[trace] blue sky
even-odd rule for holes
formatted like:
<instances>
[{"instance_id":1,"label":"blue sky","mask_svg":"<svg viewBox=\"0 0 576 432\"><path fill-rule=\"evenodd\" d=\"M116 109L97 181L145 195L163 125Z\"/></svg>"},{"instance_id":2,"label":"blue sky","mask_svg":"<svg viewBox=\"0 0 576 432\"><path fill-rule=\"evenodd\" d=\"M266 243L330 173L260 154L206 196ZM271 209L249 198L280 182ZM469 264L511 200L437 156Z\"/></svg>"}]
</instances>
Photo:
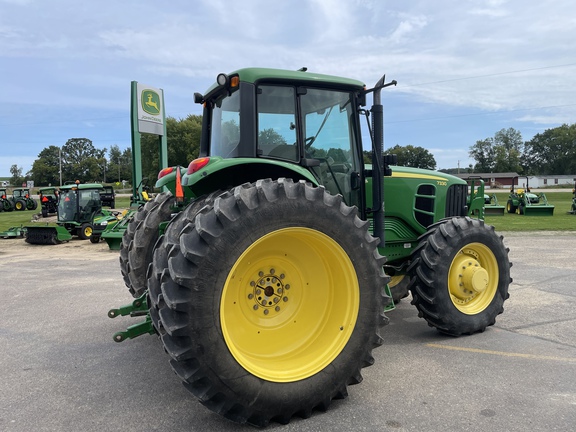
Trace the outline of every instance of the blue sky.
<instances>
[{"instance_id":1,"label":"blue sky","mask_svg":"<svg viewBox=\"0 0 576 432\"><path fill-rule=\"evenodd\" d=\"M520 131L525 141L544 130L576 121L576 4L571 0L528 2L524 0L439 0L435 1L335 0L301 0L277 2L266 0L195 0L150 1L0 0L0 176L9 176L10 165L17 164L26 173L41 150L51 145L61 146L70 138L90 138L98 149L116 144L122 149L130 147L129 106L131 80L164 89L166 114L178 118L200 113L200 107L193 103L193 92L204 92L220 73L251 66L297 69L305 65L309 71L352 77L372 86L383 74L398 81L397 87L384 90L385 118L385 146L410 145L425 147L434 155L439 169L472 164L467 152L476 141L493 136L499 129L512 127Z\"/></svg>"}]
</instances>

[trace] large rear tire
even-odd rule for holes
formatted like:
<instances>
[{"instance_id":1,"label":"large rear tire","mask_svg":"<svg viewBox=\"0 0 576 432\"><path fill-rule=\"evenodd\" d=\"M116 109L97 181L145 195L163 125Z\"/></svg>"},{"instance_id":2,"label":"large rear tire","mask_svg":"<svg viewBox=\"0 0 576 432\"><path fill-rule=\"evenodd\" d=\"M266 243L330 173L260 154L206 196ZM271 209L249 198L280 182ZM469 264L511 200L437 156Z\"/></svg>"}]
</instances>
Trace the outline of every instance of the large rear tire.
<instances>
[{"instance_id":1,"label":"large rear tire","mask_svg":"<svg viewBox=\"0 0 576 432\"><path fill-rule=\"evenodd\" d=\"M444 333L456 336L484 331L486 327L494 324L497 316L503 312L503 303L509 297L508 288L511 281L508 254L501 237L496 234L492 226L485 225L484 221L467 217L460 217L443 220L429 227L429 231L420 237L419 244L412 254L412 261L407 271L411 277L410 288L413 298L412 303L429 325Z\"/></svg>"},{"instance_id":2,"label":"large rear tire","mask_svg":"<svg viewBox=\"0 0 576 432\"><path fill-rule=\"evenodd\" d=\"M170 220L175 200L171 192L164 192L157 195L152 201L148 201L145 205L139 208L130 221L123 235L120 250L120 268L125 283L133 297L137 298L141 296L147 288L146 271L152 260L154 246L159 236L159 224Z\"/></svg>"},{"instance_id":3,"label":"large rear tire","mask_svg":"<svg viewBox=\"0 0 576 432\"><path fill-rule=\"evenodd\" d=\"M377 240L368 234L368 224L357 218L356 209L343 204L341 196L331 196L323 189L281 178L277 181L265 180L239 186L217 197L212 204L204 205L197 213L185 211L170 224L155 250L152 270L149 281L153 320L175 371L190 391L208 408L235 422L264 426L272 420L287 424L293 416L309 417L314 409L326 410L334 398L347 396L347 386L362 381L361 368L373 364L372 349L382 343L378 328L386 322L383 312L385 301L384 289L387 279L382 270L384 259L378 254Z\"/></svg>"}]
</instances>

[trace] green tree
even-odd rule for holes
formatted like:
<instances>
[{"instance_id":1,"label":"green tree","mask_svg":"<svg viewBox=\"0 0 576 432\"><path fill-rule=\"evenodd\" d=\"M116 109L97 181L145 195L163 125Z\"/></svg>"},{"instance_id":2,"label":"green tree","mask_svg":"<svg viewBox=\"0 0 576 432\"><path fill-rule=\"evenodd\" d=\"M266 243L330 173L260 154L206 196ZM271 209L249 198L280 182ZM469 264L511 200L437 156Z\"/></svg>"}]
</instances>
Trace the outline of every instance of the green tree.
<instances>
[{"instance_id":1,"label":"green tree","mask_svg":"<svg viewBox=\"0 0 576 432\"><path fill-rule=\"evenodd\" d=\"M287 144L286 140L277 132L273 128L269 128L263 130L259 132L258 139L258 145L283 145Z\"/></svg>"},{"instance_id":2,"label":"green tree","mask_svg":"<svg viewBox=\"0 0 576 432\"><path fill-rule=\"evenodd\" d=\"M43 149L38 155L32 166L31 173L31 177L35 184L39 186L56 185L60 185L60 175L59 171L60 167L60 149L56 146L52 145Z\"/></svg>"},{"instance_id":3,"label":"green tree","mask_svg":"<svg viewBox=\"0 0 576 432\"><path fill-rule=\"evenodd\" d=\"M96 149L93 145L91 140L86 138L71 138L62 146L62 161L63 181L72 181L79 180L83 182L96 181L102 181L105 179L106 149Z\"/></svg>"},{"instance_id":4,"label":"green tree","mask_svg":"<svg viewBox=\"0 0 576 432\"><path fill-rule=\"evenodd\" d=\"M17 166L16 164L15 164L10 167L10 172L12 176L11 175L10 182L11 184L17 186L21 186L25 179L22 175L22 168Z\"/></svg>"},{"instance_id":5,"label":"green tree","mask_svg":"<svg viewBox=\"0 0 576 432\"><path fill-rule=\"evenodd\" d=\"M109 151L109 159L107 171L107 180L110 182L114 181L117 182L124 180L130 181L132 177L132 152L130 147L122 151L118 145L112 145Z\"/></svg>"},{"instance_id":6,"label":"green tree","mask_svg":"<svg viewBox=\"0 0 576 432\"><path fill-rule=\"evenodd\" d=\"M524 170L521 165L521 160L524 144L521 133L513 128L506 129L502 129L495 134L494 138L495 160L495 172L516 172L520 173Z\"/></svg>"},{"instance_id":7,"label":"green tree","mask_svg":"<svg viewBox=\"0 0 576 432\"><path fill-rule=\"evenodd\" d=\"M435 170L437 164L432 154L426 149L422 147L409 145L405 146L397 145L389 149L387 153L397 155L397 163L399 166L403 166L426 169Z\"/></svg>"},{"instance_id":8,"label":"green tree","mask_svg":"<svg viewBox=\"0 0 576 432\"><path fill-rule=\"evenodd\" d=\"M533 175L548 175L552 174L565 175L576 174L576 124L569 125L563 124L562 126L547 130L534 136L531 140L525 143L524 152L524 157L527 173Z\"/></svg>"},{"instance_id":9,"label":"green tree","mask_svg":"<svg viewBox=\"0 0 576 432\"><path fill-rule=\"evenodd\" d=\"M480 172L485 173L494 172L495 162L495 152L493 146L493 138L487 138L487 139L476 141L476 144L470 147L469 155L477 162L474 166L474 172Z\"/></svg>"},{"instance_id":10,"label":"green tree","mask_svg":"<svg viewBox=\"0 0 576 432\"><path fill-rule=\"evenodd\" d=\"M515 172L522 173L523 169L521 164L524 145L522 138L521 133L513 128L499 130L494 137L492 137L477 141L476 144L470 147L469 155L476 161L474 168L474 172Z\"/></svg>"}]
</instances>

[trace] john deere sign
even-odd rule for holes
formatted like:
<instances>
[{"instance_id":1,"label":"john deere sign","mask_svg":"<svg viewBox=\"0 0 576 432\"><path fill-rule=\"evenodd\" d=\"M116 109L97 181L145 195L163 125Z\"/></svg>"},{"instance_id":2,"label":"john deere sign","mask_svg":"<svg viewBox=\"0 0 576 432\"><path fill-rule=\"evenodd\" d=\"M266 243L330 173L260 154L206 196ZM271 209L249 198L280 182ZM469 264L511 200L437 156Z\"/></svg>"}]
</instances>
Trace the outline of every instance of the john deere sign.
<instances>
[{"instance_id":1,"label":"john deere sign","mask_svg":"<svg viewBox=\"0 0 576 432\"><path fill-rule=\"evenodd\" d=\"M164 119L163 98L163 90L137 83L138 129L140 133L149 133L159 135L164 135Z\"/></svg>"}]
</instances>

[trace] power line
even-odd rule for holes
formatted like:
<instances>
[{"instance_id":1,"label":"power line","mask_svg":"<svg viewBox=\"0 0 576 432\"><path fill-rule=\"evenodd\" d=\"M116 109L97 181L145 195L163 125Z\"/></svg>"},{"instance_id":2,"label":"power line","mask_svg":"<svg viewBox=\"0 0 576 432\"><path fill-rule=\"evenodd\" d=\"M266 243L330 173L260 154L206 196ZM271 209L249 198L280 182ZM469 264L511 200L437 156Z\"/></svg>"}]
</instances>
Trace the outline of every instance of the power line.
<instances>
[{"instance_id":1,"label":"power line","mask_svg":"<svg viewBox=\"0 0 576 432\"><path fill-rule=\"evenodd\" d=\"M405 123L444 119L465 117L482 116L495 115L500 114L517 112L522 111L527 111L543 109L558 108L576 106L576 104L566 104L564 105L544 106L540 107L526 108L522 108L511 110L502 110L489 112L477 113L470 113L447 116L430 117L426 118L404 120L388 121L383 122L386 124Z\"/></svg>"},{"instance_id":2,"label":"power line","mask_svg":"<svg viewBox=\"0 0 576 432\"><path fill-rule=\"evenodd\" d=\"M406 86L402 86L402 88L407 88L427 85L458 81L468 80L482 78L497 76L519 73L526 72L548 69L567 67L576 66L576 63L568 63L570 64L557 65L534 68L525 69L510 71L489 74L473 76L457 78L450 79L431 82L412 84Z\"/></svg>"}]
</instances>

